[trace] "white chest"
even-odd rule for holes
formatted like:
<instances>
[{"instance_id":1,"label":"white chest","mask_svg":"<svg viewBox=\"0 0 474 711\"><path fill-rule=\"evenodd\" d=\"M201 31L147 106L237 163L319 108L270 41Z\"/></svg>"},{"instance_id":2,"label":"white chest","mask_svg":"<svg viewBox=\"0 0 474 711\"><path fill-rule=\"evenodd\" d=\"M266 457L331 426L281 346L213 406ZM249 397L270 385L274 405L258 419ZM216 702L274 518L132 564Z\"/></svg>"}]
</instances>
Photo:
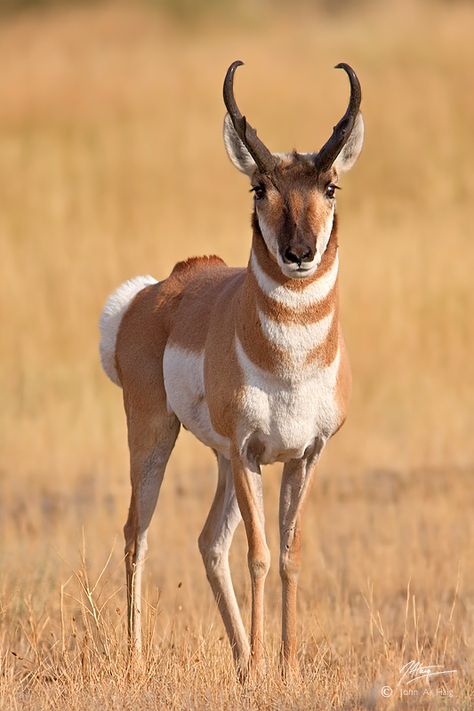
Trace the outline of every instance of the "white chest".
<instances>
[{"instance_id":1,"label":"white chest","mask_svg":"<svg viewBox=\"0 0 474 711\"><path fill-rule=\"evenodd\" d=\"M260 462L264 464L276 461L285 461L303 456L304 451L312 444L317 436L324 442L336 431L340 421L340 415L337 400L337 381L339 366L339 351L330 366L315 368L305 374L300 372L299 377L284 379L266 372L251 362L237 339L236 346L238 359L244 378L242 409L238 429L239 449L244 452L247 442L256 435L263 450Z\"/></svg>"}]
</instances>

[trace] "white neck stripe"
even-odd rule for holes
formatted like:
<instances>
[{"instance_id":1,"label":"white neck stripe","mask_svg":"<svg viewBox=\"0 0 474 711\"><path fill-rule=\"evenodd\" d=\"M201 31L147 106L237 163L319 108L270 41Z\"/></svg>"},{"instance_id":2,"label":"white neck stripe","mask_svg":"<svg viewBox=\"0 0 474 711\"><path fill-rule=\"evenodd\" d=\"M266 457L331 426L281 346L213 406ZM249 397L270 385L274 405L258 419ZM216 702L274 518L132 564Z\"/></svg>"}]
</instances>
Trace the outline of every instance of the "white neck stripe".
<instances>
[{"instance_id":1,"label":"white neck stripe","mask_svg":"<svg viewBox=\"0 0 474 711\"><path fill-rule=\"evenodd\" d=\"M294 355L301 354L304 358L309 351L321 345L327 338L334 316L334 311L332 310L324 317L317 322L303 325L299 324L295 324L281 323L269 317L258 308L258 314L263 333L266 339L275 346Z\"/></svg>"},{"instance_id":2,"label":"white neck stripe","mask_svg":"<svg viewBox=\"0 0 474 711\"><path fill-rule=\"evenodd\" d=\"M270 298L276 302L291 308L298 308L307 307L324 299L330 292L334 286L338 275L338 253L337 253L331 266L327 272L319 278L312 282L301 291L294 291L280 284L264 272L259 263L255 253L252 249L250 264L253 273L261 290Z\"/></svg>"},{"instance_id":3,"label":"white neck stripe","mask_svg":"<svg viewBox=\"0 0 474 711\"><path fill-rule=\"evenodd\" d=\"M267 390L263 383L272 384L278 383L278 388L292 388L296 382L316 382L320 380L324 381L325 387L330 383L330 387L335 387L339 370L341 354L340 348L338 348L332 361L327 365L322 366L316 363L304 368L301 357L296 358L292 365L285 364L281 371L274 372L265 370L253 362L247 354L238 336L235 334L235 345L237 360L243 372L246 386L255 386L261 391Z\"/></svg>"}]
</instances>

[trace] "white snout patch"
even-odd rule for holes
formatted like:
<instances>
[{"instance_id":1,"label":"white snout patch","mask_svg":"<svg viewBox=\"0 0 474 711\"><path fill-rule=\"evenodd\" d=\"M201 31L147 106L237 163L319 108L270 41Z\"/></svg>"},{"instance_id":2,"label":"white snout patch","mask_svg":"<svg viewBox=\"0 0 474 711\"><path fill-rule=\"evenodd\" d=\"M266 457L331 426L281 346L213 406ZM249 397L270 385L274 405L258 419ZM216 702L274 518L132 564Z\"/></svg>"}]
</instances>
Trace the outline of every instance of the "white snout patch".
<instances>
[{"instance_id":1,"label":"white snout patch","mask_svg":"<svg viewBox=\"0 0 474 711\"><path fill-rule=\"evenodd\" d=\"M254 252L252 252L251 259L251 268L259 286L265 294L273 300L289 308L296 309L309 307L315 303L324 299L329 293L334 286L338 273L338 255L336 254L335 258L330 268L320 277L300 291L294 291L277 282L263 271Z\"/></svg>"},{"instance_id":2,"label":"white snout patch","mask_svg":"<svg viewBox=\"0 0 474 711\"><path fill-rule=\"evenodd\" d=\"M283 274L288 277L294 279L300 279L313 276L321 260L318 260L316 255L312 262L306 262L301 268L296 264L284 262L279 253L277 256L277 262Z\"/></svg>"}]
</instances>

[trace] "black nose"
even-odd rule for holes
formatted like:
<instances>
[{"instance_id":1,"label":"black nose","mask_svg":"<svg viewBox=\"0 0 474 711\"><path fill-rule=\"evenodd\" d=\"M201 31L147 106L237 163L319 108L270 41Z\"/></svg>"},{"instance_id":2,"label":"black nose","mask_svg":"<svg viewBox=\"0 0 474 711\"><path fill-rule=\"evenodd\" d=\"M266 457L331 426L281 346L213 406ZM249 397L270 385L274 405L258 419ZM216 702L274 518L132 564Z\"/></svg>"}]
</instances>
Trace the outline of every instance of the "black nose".
<instances>
[{"instance_id":1,"label":"black nose","mask_svg":"<svg viewBox=\"0 0 474 711\"><path fill-rule=\"evenodd\" d=\"M284 256L284 260L288 263L295 263L300 267L303 262L308 262L312 261L314 255L311 249L306 246L299 247L295 246L293 247L288 247L285 251Z\"/></svg>"}]
</instances>

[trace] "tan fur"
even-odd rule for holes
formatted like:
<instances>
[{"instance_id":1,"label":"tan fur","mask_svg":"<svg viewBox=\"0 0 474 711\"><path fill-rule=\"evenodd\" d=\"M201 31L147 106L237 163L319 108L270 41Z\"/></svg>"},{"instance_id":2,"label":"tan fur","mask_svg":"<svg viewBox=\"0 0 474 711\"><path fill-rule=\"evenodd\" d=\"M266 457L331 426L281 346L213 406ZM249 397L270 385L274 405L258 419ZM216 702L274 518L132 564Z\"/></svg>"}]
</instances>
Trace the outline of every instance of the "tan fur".
<instances>
[{"instance_id":1,"label":"tan fur","mask_svg":"<svg viewBox=\"0 0 474 711\"><path fill-rule=\"evenodd\" d=\"M319 225L326 220L330 212L329 205L322 195L318 190L314 190L309 193L306 205L306 217L309 226L313 233L317 233Z\"/></svg>"},{"instance_id":2,"label":"tan fur","mask_svg":"<svg viewBox=\"0 0 474 711\"><path fill-rule=\"evenodd\" d=\"M336 395L338 403L338 408L341 418L338 429L334 434L338 431L345 421L352 389L352 372L350 366L346 345L341 333L340 332L339 337L340 361L338 374Z\"/></svg>"},{"instance_id":3,"label":"tan fur","mask_svg":"<svg viewBox=\"0 0 474 711\"><path fill-rule=\"evenodd\" d=\"M330 365L334 360L338 351L340 336L340 330L338 318L339 312L337 301L336 301L330 329L324 342L313 349L308 353L305 362L305 366L309 366L316 364L320 367L325 367Z\"/></svg>"},{"instance_id":4,"label":"tan fur","mask_svg":"<svg viewBox=\"0 0 474 711\"><path fill-rule=\"evenodd\" d=\"M260 461L265 447L258 430L251 436L244 452L237 438L245 402L247 375L243 370L236 350L237 338L247 358L263 372L291 381L334 363L340 357L334 396L338 408L334 431L344 422L350 389L350 371L340 327L337 281L324 297L305 306L294 308L274 300L262 290L250 266L246 269L229 268L218 256L192 258L177 264L165 281L144 288L133 300L121 322L116 341L116 365L122 387L127 418L131 459L132 496L128 521L125 527L129 628L132 649L140 652L140 590L147 531L168 459L181 425L169 406L163 372L164 353L168 346L197 358L203 357L203 394L214 433L230 443L228 459L219 453L219 482L214 502L199 540L208 575L231 642L237 666L244 671L249 653L252 668L262 668L264 661L263 588L270 561L265 535L261 491ZM300 558L302 510L317 459L325 441L317 434L304 456L285 463L280 511L281 545L280 570L283 588L283 660L292 667L296 662L296 589ZM270 188L266 216L275 229L282 229L283 214L316 237L318 226L331 209L320 188L316 189L306 161L294 159L281 166L278 191ZM249 544L249 563L252 585L251 644L249 649L231 585L227 559L228 548L238 518L234 496L243 517ZM330 239L315 274L304 279L288 279L264 243L255 215L252 249L262 273L293 294L299 294L330 271L337 257L337 223L335 219ZM260 319L262 314L280 325L311 326L332 315L324 340L308 351L301 365L290 348L278 348L264 333ZM227 529L231 532L216 564L213 552ZM326 183L331 175L317 178Z\"/></svg>"}]
</instances>

